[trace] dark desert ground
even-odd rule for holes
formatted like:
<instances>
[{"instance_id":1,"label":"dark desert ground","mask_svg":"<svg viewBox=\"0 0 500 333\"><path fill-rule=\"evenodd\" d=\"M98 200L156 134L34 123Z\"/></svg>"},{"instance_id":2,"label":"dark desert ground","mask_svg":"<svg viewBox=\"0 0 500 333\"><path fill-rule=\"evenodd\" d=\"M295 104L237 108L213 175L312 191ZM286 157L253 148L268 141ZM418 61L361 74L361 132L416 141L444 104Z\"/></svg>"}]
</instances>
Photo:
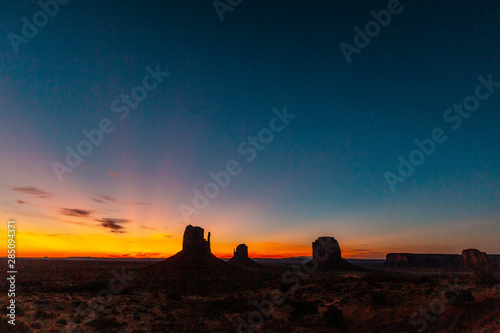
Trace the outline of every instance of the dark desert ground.
<instances>
[{"instance_id":1,"label":"dark desert ground","mask_svg":"<svg viewBox=\"0 0 500 333\"><path fill-rule=\"evenodd\" d=\"M248 258L246 245L242 244L235 249L235 256L226 262L210 254L210 243L203 238L203 228L187 226L182 251L167 260L74 258L60 259L18 259L18 270L24 272L17 282L19 287L17 321L14 330L3 321L2 331L39 332L334 332L498 332L500 328L500 311L499 256L492 256L473 249L464 250L462 255L434 255L388 254L386 260L353 260L349 262L342 259L339 245L333 237L320 237L313 244L313 258L296 258L256 261Z\"/></svg>"}]
</instances>

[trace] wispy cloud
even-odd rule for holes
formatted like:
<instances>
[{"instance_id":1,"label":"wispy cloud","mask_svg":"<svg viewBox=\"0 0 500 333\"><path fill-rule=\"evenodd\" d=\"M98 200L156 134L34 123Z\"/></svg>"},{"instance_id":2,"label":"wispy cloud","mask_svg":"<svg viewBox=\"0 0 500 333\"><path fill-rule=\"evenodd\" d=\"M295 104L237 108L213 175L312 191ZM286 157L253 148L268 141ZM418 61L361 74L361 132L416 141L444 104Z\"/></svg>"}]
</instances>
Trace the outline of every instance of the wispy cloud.
<instances>
[{"instance_id":1,"label":"wispy cloud","mask_svg":"<svg viewBox=\"0 0 500 333\"><path fill-rule=\"evenodd\" d=\"M108 176L109 175L113 177L119 177L120 175L120 173L114 172L108 172Z\"/></svg>"},{"instance_id":2,"label":"wispy cloud","mask_svg":"<svg viewBox=\"0 0 500 333\"><path fill-rule=\"evenodd\" d=\"M142 202L138 201L130 202L121 201L111 196L105 194L99 193L95 193L95 197L92 198L93 201L99 203L108 203L106 202L118 203L126 205L153 205L153 203Z\"/></svg>"},{"instance_id":3,"label":"wispy cloud","mask_svg":"<svg viewBox=\"0 0 500 333\"><path fill-rule=\"evenodd\" d=\"M52 196L52 194L41 189L31 186L27 186L25 187L10 187L10 190L20 193L26 194L36 198L47 198Z\"/></svg>"},{"instance_id":4,"label":"wispy cloud","mask_svg":"<svg viewBox=\"0 0 500 333\"><path fill-rule=\"evenodd\" d=\"M155 228L149 227L142 225L140 225L140 228L150 230L157 231L157 229Z\"/></svg>"},{"instance_id":5,"label":"wispy cloud","mask_svg":"<svg viewBox=\"0 0 500 333\"><path fill-rule=\"evenodd\" d=\"M71 221L56 219L58 222L70 224L82 226L89 227L93 227L96 225L91 223L79 221Z\"/></svg>"},{"instance_id":6,"label":"wispy cloud","mask_svg":"<svg viewBox=\"0 0 500 333\"><path fill-rule=\"evenodd\" d=\"M109 255L110 258L152 258L156 257L162 253L156 252L139 252L130 254L129 253L121 255Z\"/></svg>"},{"instance_id":7,"label":"wispy cloud","mask_svg":"<svg viewBox=\"0 0 500 333\"><path fill-rule=\"evenodd\" d=\"M71 235L67 233L63 234L53 233L48 233L30 232L26 232L22 233L25 234L38 237L57 237L64 236L68 236Z\"/></svg>"},{"instance_id":8,"label":"wispy cloud","mask_svg":"<svg viewBox=\"0 0 500 333\"><path fill-rule=\"evenodd\" d=\"M94 201L97 202L101 203L110 202L118 202L118 200L110 196L105 194L100 194L98 193L96 194L97 198L93 198Z\"/></svg>"},{"instance_id":9,"label":"wispy cloud","mask_svg":"<svg viewBox=\"0 0 500 333\"><path fill-rule=\"evenodd\" d=\"M40 213L28 212L15 209L5 209L4 212L12 213L16 215L14 216L21 215L19 216L24 216L32 218L39 218L54 219L54 216L48 215L49 214Z\"/></svg>"},{"instance_id":10,"label":"wispy cloud","mask_svg":"<svg viewBox=\"0 0 500 333\"><path fill-rule=\"evenodd\" d=\"M135 201L137 202L130 203L129 205L153 205L153 203L139 202Z\"/></svg>"},{"instance_id":11,"label":"wispy cloud","mask_svg":"<svg viewBox=\"0 0 500 333\"><path fill-rule=\"evenodd\" d=\"M110 218L104 218L99 220L98 220L104 228L112 229L111 230L111 232L116 233L125 233L124 229L125 229L121 224L130 222L130 221L126 219Z\"/></svg>"},{"instance_id":12,"label":"wispy cloud","mask_svg":"<svg viewBox=\"0 0 500 333\"><path fill-rule=\"evenodd\" d=\"M87 217L92 212L89 210L77 209L63 208L60 210L61 214L68 216L81 217Z\"/></svg>"}]
</instances>

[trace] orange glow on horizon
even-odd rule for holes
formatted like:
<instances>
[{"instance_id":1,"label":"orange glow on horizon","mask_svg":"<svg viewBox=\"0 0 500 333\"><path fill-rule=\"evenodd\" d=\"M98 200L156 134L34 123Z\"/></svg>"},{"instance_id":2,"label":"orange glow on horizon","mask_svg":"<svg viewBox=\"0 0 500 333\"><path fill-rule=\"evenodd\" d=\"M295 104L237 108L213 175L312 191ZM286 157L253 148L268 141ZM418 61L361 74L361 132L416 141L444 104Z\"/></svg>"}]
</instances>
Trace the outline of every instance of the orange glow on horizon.
<instances>
[{"instance_id":1,"label":"orange glow on horizon","mask_svg":"<svg viewBox=\"0 0 500 333\"><path fill-rule=\"evenodd\" d=\"M107 258L167 258L179 252L182 248L182 236L174 236L180 232L164 233L149 231L134 231L122 234L115 234L105 230L99 230L91 234L73 233L71 229L78 231L79 226L74 227L70 226L70 230L60 231L62 233L20 232L16 235L18 241L16 249L16 257L53 258L84 257ZM247 242L250 258L271 258L312 257L312 249L309 242L299 244L284 241L280 242ZM385 252L381 251L374 252L365 250L357 250L359 247L341 246L342 257L347 258L384 259L387 252L396 252L389 249ZM231 258L237 245L230 240L225 239L218 242L212 242L211 246L212 252L218 258L227 259ZM0 236L6 242L5 236ZM5 248L4 255L8 253Z\"/></svg>"},{"instance_id":2,"label":"orange glow on horizon","mask_svg":"<svg viewBox=\"0 0 500 333\"><path fill-rule=\"evenodd\" d=\"M17 253L17 257L23 257L42 258L46 257L53 258L84 257L107 258L133 258L138 259L159 258L157 259L167 258L179 252L182 249L181 240L174 241L169 247L170 251L154 251L161 246L149 246L149 248L141 248L143 251L121 251L121 247L117 247L117 250L113 251L95 248L94 250L82 250L75 248L64 250L52 247L44 250L40 250L40 243L33 242L29 248L22 248ZM273 258L277 259L295 257L312 257L312 249L308 246L291 246L287 244L272 243L272 245L265 243L259 243L253 244L249 243L249 258ZM217 257L223 259L228 259L232 257L234 246L225 244L214 244L212 247L212 253ZM344 250L342 253L342 258L348 258L383 259L386 255L375 254L371 255L365 252L361 253L354 251L348 251ZM153 241L149 238L149 242ZM77 238L81 237L73 236Z\"/></svg>"}]
</instances>

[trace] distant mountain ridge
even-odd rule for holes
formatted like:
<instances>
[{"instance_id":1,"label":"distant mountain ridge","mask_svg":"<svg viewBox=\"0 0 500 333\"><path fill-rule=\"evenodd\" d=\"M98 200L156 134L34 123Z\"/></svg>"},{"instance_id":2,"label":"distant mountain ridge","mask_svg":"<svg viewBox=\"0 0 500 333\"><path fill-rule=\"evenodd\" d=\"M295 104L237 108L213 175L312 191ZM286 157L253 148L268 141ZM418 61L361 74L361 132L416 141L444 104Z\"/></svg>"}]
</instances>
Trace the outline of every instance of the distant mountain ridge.
<instances>
[{"instance_id":1,"label":"distant mountain ridge","mask_svg":"<svg viewBox=\"0 0 500 333\"><path fill-rule=\"evenodd\" d=\"M481 266L487 268L496 268L500 267L500 255L489 255L476 249L467 249L462 251L462 254L423 254L401 253L388 253L384 265L389 266L416 267L434 267L470 269L472 267L476 269Z\"/></svg>"}]
</instances>

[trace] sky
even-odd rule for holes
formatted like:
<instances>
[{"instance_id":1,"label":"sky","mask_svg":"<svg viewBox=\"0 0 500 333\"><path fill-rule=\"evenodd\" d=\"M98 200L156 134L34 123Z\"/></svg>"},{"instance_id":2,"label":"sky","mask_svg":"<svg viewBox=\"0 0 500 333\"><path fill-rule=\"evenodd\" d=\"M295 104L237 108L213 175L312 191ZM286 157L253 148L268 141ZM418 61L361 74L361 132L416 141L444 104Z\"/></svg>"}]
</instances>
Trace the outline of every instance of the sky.
<instances>
[{"instance_id":1,"label":"sky","mask_svg":"<svg viewBox=\"0 0 500 333\"><path fill-rule=\"evenodd\" d=\"M462 249L477 248L488 253L500 253L500 147L499 142L500 120L500 3L465 1L272 1L207 1L194 4L162 1L62 1L42 0L47 12L35 1L13 1L0 3L0 220L16 219L17 256L35 257L101 256L106 257L167 257L181 250L183 230L191 223L211 232L212 253L228 258L239 243L248 244L250 257L311 256L311 244L319 235L336 237L345 258L384 258L388 252L433 253L460 253ZM7 244L7 231L0 233L1 244Z\"/></svg>"}]
</instances>

